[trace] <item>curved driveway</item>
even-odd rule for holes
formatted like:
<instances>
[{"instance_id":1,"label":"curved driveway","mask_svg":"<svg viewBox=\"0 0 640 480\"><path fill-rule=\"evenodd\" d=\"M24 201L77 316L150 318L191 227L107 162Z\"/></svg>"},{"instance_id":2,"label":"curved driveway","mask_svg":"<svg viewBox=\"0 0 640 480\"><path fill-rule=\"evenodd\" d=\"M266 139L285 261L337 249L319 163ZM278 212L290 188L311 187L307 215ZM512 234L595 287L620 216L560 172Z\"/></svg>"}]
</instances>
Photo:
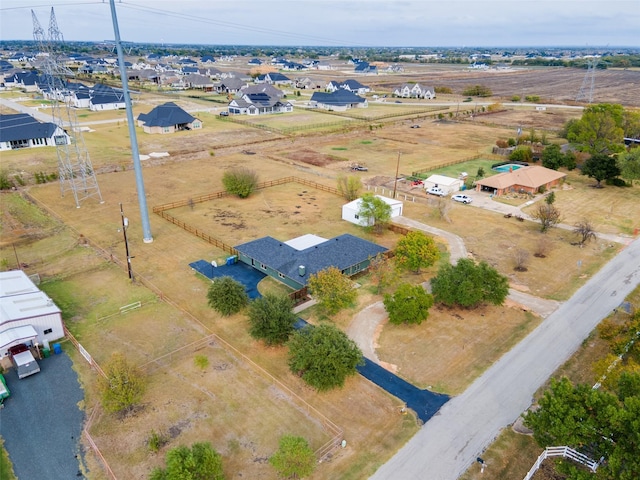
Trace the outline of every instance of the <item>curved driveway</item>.
<instances>
[{"instance_id":1,"label":"curved driveway","mask_svg":"<svg viewBox=\"0 0 640 480\"><path fill-rule=\"evenodd\" d=\"M536 391L579 347L601 320L617 307L640 282L640 239L636 239L615 257L521 342L491 367L462 394L452 399L388 462L381 467L371 478L375 480L417 479L440 480L455 480L468 468L504 427L514 422L531 404Z\"/></svg>"}]
</instances>

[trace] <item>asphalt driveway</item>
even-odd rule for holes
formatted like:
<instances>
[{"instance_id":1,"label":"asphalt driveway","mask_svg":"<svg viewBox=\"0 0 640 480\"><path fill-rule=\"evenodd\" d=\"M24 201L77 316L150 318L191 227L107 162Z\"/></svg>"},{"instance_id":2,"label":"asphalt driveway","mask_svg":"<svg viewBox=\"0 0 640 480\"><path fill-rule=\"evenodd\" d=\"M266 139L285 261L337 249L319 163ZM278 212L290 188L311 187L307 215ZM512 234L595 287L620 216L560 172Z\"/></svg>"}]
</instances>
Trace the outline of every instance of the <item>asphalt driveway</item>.
<instances>
[{"instance_id":1,"label":"asphalt driveway","mask_svg":"<svg viewBox=\"0 0 640 480\"><path fill-rule=\"evenodd\" d=\"M5 374L11 395L5 402L4 408L0 409L0 435L3 439L17 478L21 480L35 479L66 480L77 478L84 478L80 470L80 464L83 460L81 450L80 439L85 413L79 409L79 403L85 398L69 357L64 352L39 361L41 372L20 380L14 368Z\"/></svg>"}]
</instances>

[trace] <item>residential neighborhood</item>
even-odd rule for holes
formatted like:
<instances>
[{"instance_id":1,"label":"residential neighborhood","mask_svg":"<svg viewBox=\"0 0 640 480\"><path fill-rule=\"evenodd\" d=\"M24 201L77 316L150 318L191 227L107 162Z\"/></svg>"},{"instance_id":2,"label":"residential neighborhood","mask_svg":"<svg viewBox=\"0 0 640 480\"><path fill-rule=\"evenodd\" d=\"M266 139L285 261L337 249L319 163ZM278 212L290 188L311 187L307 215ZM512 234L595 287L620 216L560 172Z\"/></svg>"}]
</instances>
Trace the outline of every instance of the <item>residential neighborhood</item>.
<instances>
[{"instance_id":1,"label":"residential neighborhood","mask_svg":"<svg viewBox=\"0 0 640 480\"><path fill-rule=\"evenodd\" d=\"M516 46L494 31L497 46L484 46L486 33L457 28L447 16L438 22L476 40L469 46L408 46L404 30L418 43L450 40L445 31L429 38L413 17L432 19L435 11L411 2L347 15L344 5L297 5L294 12L256 4L250 13L243 5L201 5L191 15L143 5L115 4L123 32L103 31L105 8L81 5L51 9L47 23L37 7L20 13L33 23L33 31L5 40L14 10L3 12L3 38L0 42L0 412L0 470L2 478L109 479L229 478L544 480L585 477L632 479L639 472L634 438L639 390L637 334L640 306L640 98L633 87L640 79L640 50L633 46L555 46L538 32L533 38L504 24ZM92 38L77 40L85 22L94 18ZM582 40L569 24L563 27L564 38ZM550 36L560 26L548 16ZM352 26L335 33L345 18Z\"/></svg>"}]
</instances>

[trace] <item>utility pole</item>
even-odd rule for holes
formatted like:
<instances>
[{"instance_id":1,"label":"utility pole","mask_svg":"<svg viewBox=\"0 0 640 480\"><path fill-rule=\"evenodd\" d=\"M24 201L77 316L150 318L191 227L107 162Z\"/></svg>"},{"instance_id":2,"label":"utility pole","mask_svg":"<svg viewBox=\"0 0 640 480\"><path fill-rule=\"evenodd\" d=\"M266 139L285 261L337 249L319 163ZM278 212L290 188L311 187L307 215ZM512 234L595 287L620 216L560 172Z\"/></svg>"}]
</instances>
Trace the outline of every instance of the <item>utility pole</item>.
<instances>
[{"instance_id":1,"label":"utility pole","mask_svg":"<svg viewBox=\"0 0 640 480\"><path fill-rule=\"evenodd\" d=\"M398 177L399 171L399 165L401 152L398 152L397 163L395 176L394 183L394 187L393 194L392 198L395 199L396 197L396 190Z\"/></svg>"},{"instance_id":2,"label":"utility pole","mask_svg":"<svg viewBox=\"0 0 640 480\"><path fill-rule=\"evenodd\" d=\"M120 208L122 223L122 227L124 238L126 257L128 273L129 278L132 282L134 280L131 262L131 257L129 252L129 248L127 234L128 222L128 218L124 214L123 210L122 203L120 203Z\"/></svg>"},{"instance_id":3,"label":"utility pole","mask_svg":"<svg viewBox=\"0 0 640 480\"><path fill-rule=\"evenodd\" d=\"M120 72L126 109L128 127L136 180L136 186L143 230L143 242L148 243L154 242L151 232L141 165L136 134L131 101L128 85L128 80L118 25L114 0L110 0L110 4L114 31L115 41Z\"/></svg>"}]
</instances>

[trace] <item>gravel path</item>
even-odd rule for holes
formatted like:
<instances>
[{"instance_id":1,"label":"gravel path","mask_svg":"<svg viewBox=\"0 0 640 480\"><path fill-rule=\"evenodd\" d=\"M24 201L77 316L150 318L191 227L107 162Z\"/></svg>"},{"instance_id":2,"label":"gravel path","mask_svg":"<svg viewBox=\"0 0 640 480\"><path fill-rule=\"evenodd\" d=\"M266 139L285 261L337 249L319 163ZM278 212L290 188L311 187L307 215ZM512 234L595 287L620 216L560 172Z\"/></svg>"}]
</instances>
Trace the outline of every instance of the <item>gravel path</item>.
<instances>
[{"instance_id":1,"label":"gravel path","mask_svg":"<svg viewBox=\"0 0 640 480\"><path fill-rule=\"evenodd\" d=\"M41 372L19 380L14 368L5 375L11 395L5 402L4 408L0 410L0 432L18 480L42 479L55 480L65 480L84 478L80 469L82 458L79 442L85 413L78 408L85 396L79 384L70 359L64 352L39 361Z\"/></svg>"}]
</instances>

